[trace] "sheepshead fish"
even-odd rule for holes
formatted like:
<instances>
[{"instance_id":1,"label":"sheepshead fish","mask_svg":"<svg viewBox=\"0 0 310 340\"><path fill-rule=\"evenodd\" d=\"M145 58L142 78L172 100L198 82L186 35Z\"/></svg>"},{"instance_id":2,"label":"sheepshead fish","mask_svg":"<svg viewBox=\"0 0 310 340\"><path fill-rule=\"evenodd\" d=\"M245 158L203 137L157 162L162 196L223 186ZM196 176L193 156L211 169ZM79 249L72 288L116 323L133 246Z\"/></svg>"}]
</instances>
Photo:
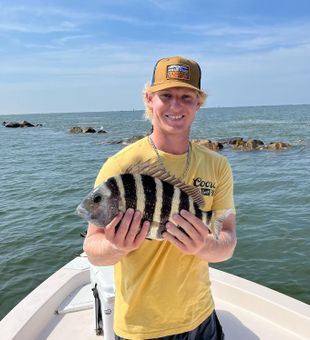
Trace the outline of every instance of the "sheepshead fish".
<instances>
[{"instance_id":1,"label":"sheepshead fish","mask_svg":"<svg viewBox=\"0 0 310 340\"><path fill-rule=\"evenodd\" d=\"M169 220L173 223L172 215L178 213L183 209L187 210L203 221L217 240L226 214L222 211L220 214L212 211L203 211L200 207L203 203L203 197L198 188L185 184L162 168L157 162L152 164L146 162L130 167L125 173L111 177L94 189L85 197L77 208L77 213L89 222L103 228L112 221L112 220L120 211L124 212L129 208L140 211L143 216L143 221L147 220L151 223L149 232L146 238L158 240L162 240L162 234L166 229L166 224Z\"/></svg>"}]
</instances>

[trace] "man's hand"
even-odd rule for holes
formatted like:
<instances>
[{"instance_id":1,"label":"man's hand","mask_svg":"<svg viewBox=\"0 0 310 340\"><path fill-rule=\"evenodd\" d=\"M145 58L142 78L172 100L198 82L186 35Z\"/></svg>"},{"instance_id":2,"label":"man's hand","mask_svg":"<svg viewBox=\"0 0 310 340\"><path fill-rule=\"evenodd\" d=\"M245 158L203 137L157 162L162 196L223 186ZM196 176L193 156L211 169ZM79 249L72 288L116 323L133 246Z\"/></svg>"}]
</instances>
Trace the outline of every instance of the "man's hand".
<instances>
[{"instance_id":1,"label":"man's hand","mask_svg":"<svg viewBox=\"0 0 310 340\"><path fill-rule=\"evenodd\" d=\"M174 223L170 222L166 223L167 232L163 233L164 239L168 240L185 253L195 255L199 253L202 248L204 248L208 240L213 238L208 229L206 225L199 219L191 213L187 211L183 210L178 214L174 214L173 219Z\"/></svg>"},{"instance_id":2,"label":"man's hand","mask_svg":"<svg viewBox=\"0 0 310 340\"><path fill-rule=\"evenodd\" d=\"M124 213L120 212L104 229L106 238L116 250L125 255L134 250L140 247L144 240L148 232L150 223L146 220L140 229L141 224L142 216L141 212L129 209Z\"/></svg>"},{"instance_id":3,"label":"man's hand","mask_svg":"<svg viewBox=\"0 0 310 340\"><path fill-rule=\"evenodd\" d=\"M173 217L173 223L169 221L166 225L167 231L163 233L163 238L169 241L186 254L198 256L199 257L210 262L220 262L229 259L232 255L236 245L235 222L235 214L229 214L223 223L223 227L218 240L214 239L213 235L209 231L207 227L201 220L191 213L183 209L179 214L175 214Z\"/></svg>"}]
</instances>

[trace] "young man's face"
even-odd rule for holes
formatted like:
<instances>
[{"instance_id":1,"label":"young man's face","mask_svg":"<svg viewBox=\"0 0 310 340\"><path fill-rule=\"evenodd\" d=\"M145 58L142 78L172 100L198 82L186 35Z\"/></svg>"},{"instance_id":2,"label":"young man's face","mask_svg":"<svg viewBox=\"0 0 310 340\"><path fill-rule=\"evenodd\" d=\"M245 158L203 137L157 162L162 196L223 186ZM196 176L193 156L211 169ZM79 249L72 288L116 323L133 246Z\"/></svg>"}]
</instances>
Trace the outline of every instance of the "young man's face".
<instances>
[{"instance_id":1,"label":"young man's face","mask_svg":"<svg viewBox=\"0 0 310 340\"><path fill-rule=\"evenodd\" d=\"M168 133L189 133L191 125L195 117L195 114L200 107L201 106L199 98L196 91L183 87L176 87L163 90L147 95L147 101L149 108L151 108L153 112L152 123L155 129L158 128Z\"/></svg>"}]
</instances>

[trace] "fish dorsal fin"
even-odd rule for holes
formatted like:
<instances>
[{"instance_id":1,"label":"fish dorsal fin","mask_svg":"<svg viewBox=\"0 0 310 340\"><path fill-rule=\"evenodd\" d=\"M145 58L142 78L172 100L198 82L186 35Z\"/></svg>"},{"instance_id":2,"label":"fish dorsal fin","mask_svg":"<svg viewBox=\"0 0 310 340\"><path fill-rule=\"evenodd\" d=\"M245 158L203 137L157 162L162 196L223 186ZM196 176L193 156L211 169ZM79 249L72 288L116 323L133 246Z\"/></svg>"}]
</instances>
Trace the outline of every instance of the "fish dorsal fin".
<instances>
[{"instance_id":1,"label":"fish dorsal fin","mask_svg":"<svg viewBox=\"0 0 310 340\"><path fill-rule=\"evenodd\" d=\"M170 172L163 168L161 162L157 161L153 163L148 161L136 164L129 166L125 172L135 174L148 175L159 179L179 188L192 198L201 208L204 204L204 199L198 187L191 186L185 183L170 173Z\"/></svg>"}]
</instances>

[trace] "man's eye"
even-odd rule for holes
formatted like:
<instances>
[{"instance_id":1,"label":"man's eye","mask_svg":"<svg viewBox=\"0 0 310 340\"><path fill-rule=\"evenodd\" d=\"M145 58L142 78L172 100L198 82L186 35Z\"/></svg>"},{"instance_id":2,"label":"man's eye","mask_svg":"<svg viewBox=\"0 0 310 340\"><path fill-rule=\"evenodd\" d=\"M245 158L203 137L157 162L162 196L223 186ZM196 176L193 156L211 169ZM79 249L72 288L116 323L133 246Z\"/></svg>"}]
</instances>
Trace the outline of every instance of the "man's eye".
<instances>
[{"instance_id":1,"label":"man's eye","mask_svg":"<svg viewBox=\"0 0 310 340\"><path fill-rule=\"evenodd\" d=\"M161 94L161 96L163 99L167 99L171 98L171 95L168 93L163 93L165 94Z\"/></svg>"},{"instance_id":2,"label":"man's eye","mask_svg":"<svg viewBox=\"0 0 310 340\"><path fill-rule=\"evenodd\" d=\"M183 96L182 97L183 101L188 102L192 102L193 100L193 98L191 96L185 95Z\"/></svg>"}]
</instances>

